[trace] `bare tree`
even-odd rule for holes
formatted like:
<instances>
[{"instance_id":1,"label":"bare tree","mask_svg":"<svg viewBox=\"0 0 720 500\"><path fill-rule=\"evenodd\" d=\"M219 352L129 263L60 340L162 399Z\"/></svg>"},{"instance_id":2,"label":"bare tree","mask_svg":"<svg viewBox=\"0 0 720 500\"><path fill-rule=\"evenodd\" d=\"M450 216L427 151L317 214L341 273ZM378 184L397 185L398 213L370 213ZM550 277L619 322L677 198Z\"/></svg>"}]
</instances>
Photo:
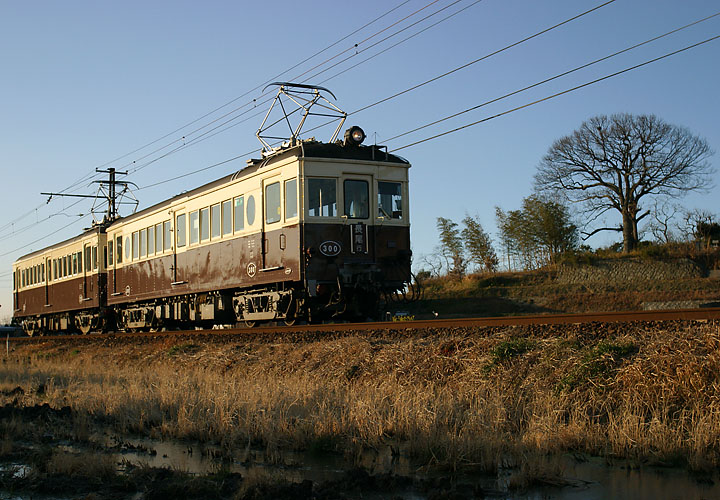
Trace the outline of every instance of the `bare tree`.
<instances>
[{"instance_id":1,"label":"bare tree","mask_svg":"<svg viewBox=\"0 0 720 500\"><path fill-rule=\"evenodd\" d=\"M639 242L638 223L650 214L650 210L643 210L642 203L647 198L678 196L690 191L708 188L713 170L707 162L712 153L705 140L691 134L687 129L666 123L653 115L616 114L609 117L602 115L587 120L573 134L555 141L542 161L535 177L536 186L541 190L563 193L569 201L584 203L588 222L592 223L608 211L618 211L622 221L618 227L601 227L585 233L586 238L605 230L622 232L625 253L632 251Z\"/></svg>"},{"instance_id":2,"label":"bare tree","mask_svg":"<svg viewBox=\"0 0 720 500\"><path fill-rule=\"evenodd\" d=\"M666 202L659 203L659 199L655 201L651 215L652 219L649 224L648 228L654 239L659 243L666 244L677 240L677 236L673 230L673 222L682 209L679 205Z\"/></svg>"}]
</instances>

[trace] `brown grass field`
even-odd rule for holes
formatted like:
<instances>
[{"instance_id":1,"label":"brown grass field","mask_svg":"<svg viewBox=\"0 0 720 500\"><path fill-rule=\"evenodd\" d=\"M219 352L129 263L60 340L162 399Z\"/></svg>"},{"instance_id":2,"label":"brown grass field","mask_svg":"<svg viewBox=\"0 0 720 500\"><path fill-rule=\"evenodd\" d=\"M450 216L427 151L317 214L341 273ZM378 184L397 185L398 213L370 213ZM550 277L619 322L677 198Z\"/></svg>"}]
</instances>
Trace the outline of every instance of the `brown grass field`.
<instances>
[{"instance_id":1,"label":"brown grass field","mask_svg":"<svg viewBox=\"0 0 720 500\"><path fill-rule=\"evenodd\" d=\"M78 437L99 421L121 433L212 442L230 450L253 445L271 450L321 450L353 456L365 449L386 446L400 447L419 465L453 470L469 466L495 472L501 465L526 463L529 457L569 452L634 459L641 463L671 464L707 471L720 465L720 322L673 322L656 324L629 323L606 325L541 326L363 333L244 336L157 336L138 341L114 336L82 338L69 344L52 341L12 344L0 367L1 401L7 407L34 407L46 403L52 408L71 407L74 423L64 432ZM0 425L0 457L12 452L22 422L5 418ZM67 461L54 461L56 470Z\"/></svg>"}]
</instances>

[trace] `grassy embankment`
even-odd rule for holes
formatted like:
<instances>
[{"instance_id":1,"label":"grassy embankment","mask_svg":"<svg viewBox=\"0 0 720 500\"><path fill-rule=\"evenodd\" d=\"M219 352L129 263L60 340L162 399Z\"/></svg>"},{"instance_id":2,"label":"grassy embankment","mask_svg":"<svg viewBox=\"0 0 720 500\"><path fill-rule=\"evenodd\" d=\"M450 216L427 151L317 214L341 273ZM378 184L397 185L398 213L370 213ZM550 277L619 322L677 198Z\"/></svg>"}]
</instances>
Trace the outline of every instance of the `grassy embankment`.
<instances>
[{"instance_id":1,"label":"grassy embankment","mask_svg":"<svg viewBox=\"0 0 720 500\"><path fill-rule=\"evenodd\" d=\"M265 339L220 338L201 345L199 339L158 338L139 345L115 338L77 341L73 346L52 343L18 344L0 366L0 390L4 390L4 402L26 407L46 403L58 408L68 405L73 408L73 428L64 430L79 436L98 421L125 433L216 442L232 451L251 445L265 447L270 455L286 449L339 451L351 458L365 448L391 445L409 454L417 463L456 468L470 465L494 472L499 466L526 463L534 457L571 451L710 470L720 465L720 323L629 324L429 331ZM4 421L0 424L0 455L11 453L20 422Z\"/></svg>"},{"instance_id":2,"label":"grassy embankment","mask_svg":"<svg viewBox=\"0 0 720 500\"><path fill-rule=\"evenodd\" d=\"M633 280L575 283L563 283L558 280L560 266L576 266L591 265L600 260L613 262L628 259L651 265L657 261L666 262L682 259L693 262L703 269L717 269L720 256L716 250L701 252L687 249L687 245L667 245L659 247L648 247L628 255L602 251L567 255L557 264L539 270L523 272L475 273L459 279L444 276L423 281L424 300L408 307L418 317L430 316L432 311L438 312L442 317L465 316L488 316L525 314L624 311L640 310L648 302L699 301L720 302L720 279L706 278L683 278L659 280Z\"/></svg>"}]
</instances>

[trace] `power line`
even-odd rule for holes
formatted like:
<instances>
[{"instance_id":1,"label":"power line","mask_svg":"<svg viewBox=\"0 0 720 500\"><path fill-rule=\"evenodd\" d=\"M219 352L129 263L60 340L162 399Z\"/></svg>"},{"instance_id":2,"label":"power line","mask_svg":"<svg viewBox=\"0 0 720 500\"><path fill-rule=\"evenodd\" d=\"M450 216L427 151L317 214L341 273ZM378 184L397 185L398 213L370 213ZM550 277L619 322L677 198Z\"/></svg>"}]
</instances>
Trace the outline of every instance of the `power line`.
<instances>
[{"instance_id":1,"label":"power line","mask_svg":"<svg viewBox=\"0 0 720 500\"><path fill-rule=\"evenodd\" d=\"M525 87L514 91L472 107L426 124L383 140L385 143L410 134L475 110L536 87L596 64L630 51L668 36L713 18L720 15L720 11L704 18L654 37L611 54L574 68Z\"/></svg>"},{"instance_id":2,"label":"power line","mask_svg":"<svg viewBox=\"0 0 720 500\"><path fill-rule=\"evenodd\" d=\"M549 32L555 29L578 19L616 1L617 0L610 0L604 3L563 21L501 48L458 67L416 85L402 91L358 109L347 114L350 115L355 114L395 98L450 75L461 70L515 47Z\"/></svg>"},{"instance_id":3,"label":"power line","mask_svg":"<svg viewBox=\"0 0 720 500\"><path fill-rule=\"evenodd\" d=\"M523 109L575 91L614 77L639 68L672 56L718 39L720 35L715 36L702 41L630 67L605 76L571 88L505 111L447 131L432 136L391 150L393 152L408 148L456 132Z\"/></svg>"}]
</instances>

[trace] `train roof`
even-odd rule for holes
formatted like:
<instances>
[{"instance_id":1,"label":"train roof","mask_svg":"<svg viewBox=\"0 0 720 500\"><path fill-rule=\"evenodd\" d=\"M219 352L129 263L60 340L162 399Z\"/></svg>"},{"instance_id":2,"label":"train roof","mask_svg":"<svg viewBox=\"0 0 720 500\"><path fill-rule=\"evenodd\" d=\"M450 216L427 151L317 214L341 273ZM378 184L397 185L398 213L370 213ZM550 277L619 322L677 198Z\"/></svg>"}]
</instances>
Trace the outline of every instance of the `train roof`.
<instances>
[{"instance_id":1,"label":"train roof","mask_svg":"<svg viewBox=\"0 0 720 500\"><path fill-rule=\"evenodd\" d=\"M82 233L66 239L49 246L36 250L21 256L16 259L15 262L16 263L22 260L28 259L44 253L55 248L59 248L76 241L82 239L91 234L96 234L101 228L100 224L93 227L85 229Z\"/></svg>"}]
</instances>

